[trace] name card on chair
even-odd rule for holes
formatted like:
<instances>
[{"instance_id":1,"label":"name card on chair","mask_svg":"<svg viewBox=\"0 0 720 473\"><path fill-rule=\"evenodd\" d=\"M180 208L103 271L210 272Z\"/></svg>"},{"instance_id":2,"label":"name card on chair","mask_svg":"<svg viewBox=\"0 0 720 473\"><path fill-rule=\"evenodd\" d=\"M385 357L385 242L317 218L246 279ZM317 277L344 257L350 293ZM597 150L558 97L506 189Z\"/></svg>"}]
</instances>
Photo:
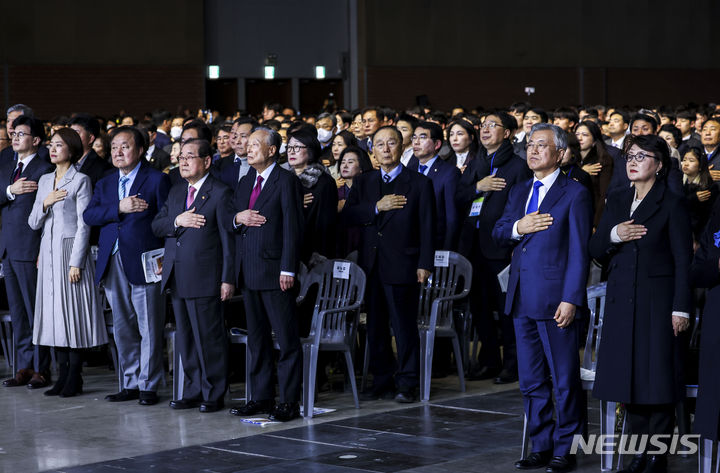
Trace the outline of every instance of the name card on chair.
<instances>
[{"instance_id":1,"label":"name card on chair","mask_svg":"<svg viewBox=\"0 0 720 473\"><path fill-rule=\"evenodd\" d=\"M349 279L350 265L352 264L349 262L338 261L334 262L333 275L334 278L343 279Z\"/></svg>"},{"instance_id":2,"label":"name card on chair","mask_svg":"<svg viewBox=\"0 0 720 473\"><path fill-rule=\"evenodd\" d=\"M434 266L437 267L448 267L449 265L449 251L436 251L435 253L434 262Z\"/></svg>"}]
</instances>

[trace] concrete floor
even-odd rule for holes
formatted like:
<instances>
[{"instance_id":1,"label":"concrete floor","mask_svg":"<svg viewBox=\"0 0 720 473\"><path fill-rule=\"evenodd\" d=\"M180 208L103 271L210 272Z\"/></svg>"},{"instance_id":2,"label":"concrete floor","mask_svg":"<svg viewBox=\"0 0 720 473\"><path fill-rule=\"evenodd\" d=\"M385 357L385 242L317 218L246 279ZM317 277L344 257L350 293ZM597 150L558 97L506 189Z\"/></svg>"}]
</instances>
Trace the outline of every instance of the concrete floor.
<instances>
[{"instance_id":1,"label":"concrete floor","mask_svg":"<svg viewBox=\"0 0 720 473\"><path fill-rule=\"evenodd\" d=\"M224 411L202 415L196 410L174 411L167 406L170 396L169 386L160 392L161 402L155 406L140 406L135 402L109 403L102 400L105 395L116 391L116 376L105 368L85 368L85 395L67 399L43 396L42 391L31 391L23 387L0 389L0 473L51 471L73 473L98 472L196 472L285 472L304 473L309 471L336 472L514 472L513 462L519 458L522 423L522 405L517 385L497 386L488 381L468 382L468 392L460 394L455 376L434 381L431 404L400 405L390 401L363 403L360 410L354 408L350 393L328 392L320 394L316 407L338 409L310 420L300 419L289 423L260 426L244 423ZM671 473L696 471L696 459L671 458ZM598 456L579 456L579 472L600 471ZM597 409L590 407L591 431L597 430ZM242 397L242 384L232 386L234 396ZM9 374L0 358L4 378Z\"/></svg>"}]
</instances>

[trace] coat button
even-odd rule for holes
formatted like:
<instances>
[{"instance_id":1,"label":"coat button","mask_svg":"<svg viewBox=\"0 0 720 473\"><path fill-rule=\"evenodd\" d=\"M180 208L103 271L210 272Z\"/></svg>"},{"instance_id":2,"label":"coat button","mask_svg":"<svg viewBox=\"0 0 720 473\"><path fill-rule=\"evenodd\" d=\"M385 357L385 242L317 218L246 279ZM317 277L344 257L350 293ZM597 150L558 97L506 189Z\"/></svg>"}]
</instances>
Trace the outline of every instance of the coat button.
<instances>
[{"instance_id":1,"label":"coat button","mask_svg":"<svg viewBox=\"0 0 720 473\"><path fill-rule=\"evenodd\" d=\"M181 246L180 242L178 242L180 241L176 242L176 246L179 247Z\"/></svg>"},{"instance_id":2,"label":"coat button","mask_svg":"<svg viewBox=\"0 0 720 473\"><path fill-rule=\"evenodd\" d=\"M524 252L526 252L526 248L524 246L522 250Z\"/></svg>"},{"instance_id":3,"label":"coat button","mask_svg":"<svg viewBox=\"0 0 720 473\"><path fill-rule=\"evenodd\" d=\"M382 237L382 232L378 232L378 236Z\"/></svg>"}]
</instances>

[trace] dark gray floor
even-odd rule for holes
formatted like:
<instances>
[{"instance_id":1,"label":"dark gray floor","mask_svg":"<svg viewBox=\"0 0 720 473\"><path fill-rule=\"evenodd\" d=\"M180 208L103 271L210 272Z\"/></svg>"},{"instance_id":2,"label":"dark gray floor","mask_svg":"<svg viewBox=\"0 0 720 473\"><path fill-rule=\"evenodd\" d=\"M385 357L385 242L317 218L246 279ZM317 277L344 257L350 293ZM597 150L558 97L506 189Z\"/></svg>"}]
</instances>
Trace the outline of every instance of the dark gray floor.
<instances>
[{"instance_id":1,"label":"dark gray floor","mask_svg":"<svg viewBox=\"0 0 720 473\"><path fill-rule=\"evenodd\" d=\"M392 410L269 432L258 427L256 435L79 466L52 470L65 473L126 472L242 472L246 473L293 472L297 473L390 472L438 473L443 472L514 472L513 462L519 457L522 425L522 404L517 388L507 391L449 399ZM670 472L675 473L696 471L696 458L672 457L670 461ZM600 472L598 455L583 456L579 455L577 472ZM598 410L590 408L590 432L597 431Z\"/></svg>"}]
</instances>

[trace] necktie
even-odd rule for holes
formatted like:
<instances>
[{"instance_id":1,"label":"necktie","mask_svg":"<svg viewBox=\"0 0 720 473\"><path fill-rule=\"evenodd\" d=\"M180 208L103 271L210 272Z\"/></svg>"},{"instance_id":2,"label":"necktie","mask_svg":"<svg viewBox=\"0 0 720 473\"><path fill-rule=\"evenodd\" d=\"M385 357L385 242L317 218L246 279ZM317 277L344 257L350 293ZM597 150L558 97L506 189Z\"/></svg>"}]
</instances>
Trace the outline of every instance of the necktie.
<instances>
[{"instance_id":1,"label":"necktie","mask_svg":"<svg viewBox=\"0 0 720 473\"><path fill-rule=\"evenodd\" d=\"M428 167L427 165L419 165L419 172L424 175L426 174L426 169L427 171Z\"/></svg>"},{"instance_id":2,"label":"necktie","mask_svg":"<svg viewBox=\"0 0 720 473\"><path fill-rule=\"evenodd\" d=\"M258 175L256 184L251 193L248 207L249 209L253 209L254 205L256 202L262 189L261 185L263 180L263 176L259 176Z\"/></svg>"},{"instance_id":3,"label":"necktie","mask_svg":"<svg viewBox=\"0 0 720 473\"><path fill-rule=\"evenodd\" d=\"M526 214L534 212L538 210L539 194L539 188L543 186L543 183L540 181L536 181L533 186L533 191L527 209Z\"/></svg>"},{"instance_id":4,"label":"necktie","mask_svg":"<svg viewBox=\"0 0 720 473\"><path fill-rule=\"evenodd\" d=\"M384 174L386 175L383 175L383 179L386 184L390 182L390 176L388 174Z\"/></svg>"},{"instance_id":5,"label":"necktie","mask_svg":"<svg viewBox=\"0 0 720 473\"><path fill-rule=\"evenodd\" d=\"M119 181L120 185L118 195L119 195L119 200L125 199L126 195L126 186L129 179L127 176L121 176ZM119 249L119 237L115 242L112 252L113 256Z\"/></svg>"},{"instance_id":6,"label":"necktie","mask_svg":"<svg viewBox=\"0 0 720 473\"><path fill-rule=\"evenodd\" d=\"M192 186L190 186L188 190L188 195L186 201L186 209L190 209L194 202L195 198L195 194L197 190L197 189Z\"/></svg>"},{"instance_id":7,"label":"necktie","mask_svg":"<svg viewBox=\"0 0 720 473\"><path fill-rule=\"evenodd\" d=\"M13 180L12 181L13 183L17 181L20 177L23 169L23 165L22 161L19 161L17 167L13 176Z\"/></svg>"}]
</instances>

